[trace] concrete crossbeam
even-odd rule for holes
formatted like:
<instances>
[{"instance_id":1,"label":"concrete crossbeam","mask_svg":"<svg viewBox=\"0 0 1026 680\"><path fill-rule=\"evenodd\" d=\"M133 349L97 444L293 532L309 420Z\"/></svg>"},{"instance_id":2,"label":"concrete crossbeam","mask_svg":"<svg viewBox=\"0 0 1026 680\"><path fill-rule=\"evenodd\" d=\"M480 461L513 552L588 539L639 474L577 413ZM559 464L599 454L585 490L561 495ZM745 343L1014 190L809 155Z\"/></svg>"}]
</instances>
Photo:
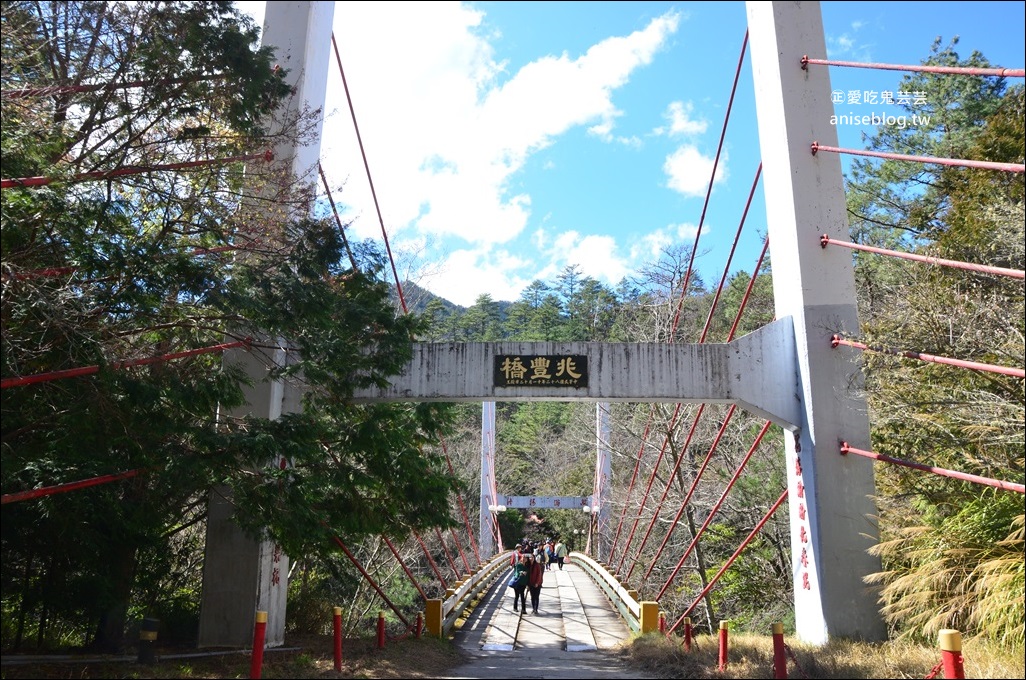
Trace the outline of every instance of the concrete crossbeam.
<instances>
[{"instance_id":1,"label":"concrete crossbeam","mask_svg":"<svg viewBox=\"0 0 1026 680\"><path fill-rule=\"evenodd\" d=\"M701 402L710 403L735 403L790 430L797 430L801 421L793 327L789 319L781 319L728 344L681 344L566 342L414 343L412 360L388 387L360 389L354 393L354 401L443 401L447 402L488 401ZM585 387L515 385L498 387L494 378L495 356L587 356L588 379Z\"/></svg>"}]
</instances>

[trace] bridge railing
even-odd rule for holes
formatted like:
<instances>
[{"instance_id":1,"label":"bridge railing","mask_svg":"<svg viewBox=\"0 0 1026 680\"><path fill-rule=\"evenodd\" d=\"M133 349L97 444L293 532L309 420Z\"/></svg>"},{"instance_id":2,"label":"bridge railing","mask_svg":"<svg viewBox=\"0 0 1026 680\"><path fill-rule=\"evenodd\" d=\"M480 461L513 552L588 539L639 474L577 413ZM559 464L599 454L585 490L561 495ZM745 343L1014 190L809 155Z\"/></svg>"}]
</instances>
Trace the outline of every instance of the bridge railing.
<instances>
[{"instance_id":1,"label":"bridge railing","mask_svg":"<svg viewBox=\"0 0 1026 680\"><path fill-rule=\"evenodd\" d=\"M608 570L607 566L580 552L570 552L570 561L584 570L604 592L632 632L647 633L657 631L659 627L659 604L653 601L639 601L637 591L627 588Z\"/></svg>"},{"instance_id":2,"label":"bridge railing","mask_svg":"<svg viewBox=\"0 0 1026 680\"><path fill-rule=\"evenodd\" d=\"M452 630L456 622L472 604L476 600L480 599L482 593L490 588L496 579L509 567L511 552L507 551L493 557L490 561L483 563L465 579L456 582L446 591L444 599L427 599L425 613L425 625L429 634L438 637L447 636Z\"/></svg>"}]
</instances>

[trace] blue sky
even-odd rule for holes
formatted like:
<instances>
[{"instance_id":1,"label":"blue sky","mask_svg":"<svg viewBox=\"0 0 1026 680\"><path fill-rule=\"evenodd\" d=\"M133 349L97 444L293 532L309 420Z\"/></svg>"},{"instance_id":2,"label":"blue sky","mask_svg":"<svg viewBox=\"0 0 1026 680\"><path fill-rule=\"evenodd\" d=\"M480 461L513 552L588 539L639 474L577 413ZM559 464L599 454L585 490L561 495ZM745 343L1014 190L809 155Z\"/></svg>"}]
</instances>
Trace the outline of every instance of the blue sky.
<instances>
[{"instance_id":1,"label":"blue sky","mask_svg":"<svg viewBox=\"0 0 1026 680\"><path fill-rule=\"evenodd\" d=\"M485 292L496 300L514 300L536 278L551 283L568 264L612 287L677 243L693 245L746 25L744 2L337 2L333 27L399 274L456 303L469 306ZM945 44L957 35L962 57L978 49L995 65L1022 68L1026 63L1024 2L823 2L822 9L829 59L919 64L939 35ZM721 276L759 160L750 55L746 54L713 193L699 242L696 266L707 285L715 285ZM381 232L335 61L331 61L321 158L335 195L353 237L381 239ZM897 90L903 72L830 67L831 88L842 91ZM760 185L730 269L752 271L762 246L766 223ZM838 125L840 146L860 147L865 125ZM834 107L837 114L887 113L887 107L845 102ZM240 2L241 6L262 21L262 2Z\"/></svg>"}]
</instances>

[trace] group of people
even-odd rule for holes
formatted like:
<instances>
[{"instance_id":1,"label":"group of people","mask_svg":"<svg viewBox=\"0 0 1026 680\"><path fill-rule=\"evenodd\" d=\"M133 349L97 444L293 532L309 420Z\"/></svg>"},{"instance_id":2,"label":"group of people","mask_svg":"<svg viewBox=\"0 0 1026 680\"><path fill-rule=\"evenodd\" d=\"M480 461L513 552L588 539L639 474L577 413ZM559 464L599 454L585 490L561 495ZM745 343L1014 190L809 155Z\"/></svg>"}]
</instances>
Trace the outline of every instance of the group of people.
<instances>
[{"instance_id":1,"label":"group of people","mask_svg":"<svg viewBox=\"0 0 1026 680\"><path fill-rule=\"evenodd\" d=\"M514 611L520 611L521 605L525 614L527 610L527 593L530 593L532 611L534 615L538 614L540 595L544 579L544 572L550 569L554 561L561 571L569 551L566 545L560 540L554 541L547 539L541 543L524 538L517 546L511 557L512 574L508 583L514 592Z\"/></svg>"}]
</instances>

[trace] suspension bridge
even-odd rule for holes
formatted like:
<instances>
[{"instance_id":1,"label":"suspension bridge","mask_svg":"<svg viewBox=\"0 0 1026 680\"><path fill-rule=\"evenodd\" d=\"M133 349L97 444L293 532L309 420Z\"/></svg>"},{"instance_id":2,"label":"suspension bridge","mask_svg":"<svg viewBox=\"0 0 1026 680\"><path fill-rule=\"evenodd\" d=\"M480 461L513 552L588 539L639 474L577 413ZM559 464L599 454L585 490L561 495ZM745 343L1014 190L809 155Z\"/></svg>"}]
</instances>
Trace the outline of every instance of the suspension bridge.
<instances>
[{"instance_id":1,"label":"suspension bridge","mask_svg":"<svg viewBox=\"0 0 1026 680\"><path fill-rule=\"evenodd\" d=\"M455 499L466 536L436 533L455 579L446 579L418 534L426 562L411 568L387 538L387 545L423 598L427 632L444 637L473 608L474 643L487 652L544 649L585 652L612 646L634 632L684 633L693 610L785 501L789 518L796 633L803 641L824 645L832 636L884 640L887 631L863 580L881 567L869 550L875 542L873 460L1023 494L1024 485L903 460L871 451L866 404L858 388L860 352L881 352L1024 379L1023 369L860 343L850 249L871 249L850 242L839 156L866 152L838 147L828 68L860 67L917 70L916 66L845 63L816 58L827 53L818 3L748 2L749 29L743 33L730 98L732 103L745 58L751 58L763 161L754 174L749 202L762 182L770 231L754 272L771 250L776 321L753 333L736 338L737 319L724 343L707 343L708 321L697 343L415 343L413 361L387 387L356 390L354 401L482 402L481 496L472 502ZM647 483L641 476L643 445L627 489L612 489L609 448L610 402L675 404L674 422L688 403L702 404L693 419L692 434L706 404L730 405L719 434L738 409L765 419L765 424L688 547L663 583L653 582L654 568L715 450L714 442L680 508L664 508L670 482L658 500L652 492L668 443L664 441ZM495 480L495 406L496 401L583 401L596 403L596 461L591 496L522 497L503 494ZM252 634L255 612L268 612L267 645L282 645L285 627L288 559L273 543L253 541L231 522L231 503L215 492L210 500L199 646L246 646ZM734 554L689 606L667 620L659 605L772 424L784 429L787 484ZM595 516L595 535L564 571L550 571L540 617L512 613L502 582L509 564L495 512L500 507L543 507L584 510ZM294 81L295 103L322 104L333 60L345 82L341 59L331 32L332 2L267 2L263 44L276 46ZM115 370L215 351L260 380L285 352L256 352L248 340L123 362ZM249 406L232 415L255 414L272 419L297 407L300 394L289 384L264 380L248 392ZM274 150L273 159L289 159L296 176L318 175L331 198L317 144ZM1022 271L871 248L879 254L1022 280ZM1024 173L1023 164L886 154L892 160ZM3 496L4 504L126 479L137 470ZM95 367L4 378L3 389L94 374ZM655 558L637 562L662 511L673 515ZM402 622L412 626L340 538L335 542ZM445 596L430 598L411 569L430 569ZM952 70L949 74L1023 78L1022 69ZM2 188L44 186L48 178L8 178ZM718 164L731 112L728 103L716 159ZM641 499L636 517L627 516L629 498ZM649 502L656 508L645 528L642 511ZM404 312L408 312L393 261L392 268ZM749 210L746 205L737 230L740 237ZM691 255L697 252L705 209ZM79 180L112 179L113 172Z\"/></svg>"}]
</instances>

